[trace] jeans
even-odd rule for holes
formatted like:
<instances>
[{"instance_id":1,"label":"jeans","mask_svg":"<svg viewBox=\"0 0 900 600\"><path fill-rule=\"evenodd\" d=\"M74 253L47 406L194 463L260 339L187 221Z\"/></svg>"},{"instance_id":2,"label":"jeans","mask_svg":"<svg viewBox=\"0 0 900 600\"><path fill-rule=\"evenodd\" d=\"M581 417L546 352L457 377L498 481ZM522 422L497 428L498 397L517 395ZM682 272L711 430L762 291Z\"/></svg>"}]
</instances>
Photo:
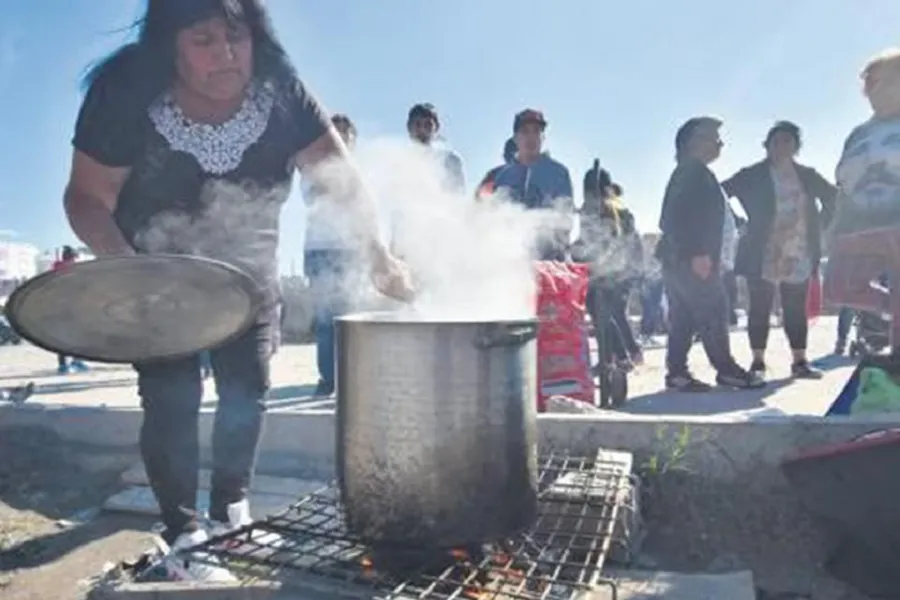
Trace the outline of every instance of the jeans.
<instances>
[{"instance_id":1,"label":"jeans","mask_svg":"<svg viewBox=\"0 0 900 600\"><path fill-rule=\"evenodd\" d=\"M687 360L695 333L699 334L709 360L718 373L726 375L741 371L730 351L729 329L727 320L728 300L721 276L716 270L706 279L700 279L692 270L690 264L679 263L664 268L664 282L669 305L669 333L666 362L669 375L683 375L688 373Z\"/></svg>"},{"instance_id":2,"label":"jeans","mask_svg":"<svg viewBox=\"0 0 900 600\"><path fill-rule=\"evenodd\" d=\"M601 353L600 359L609 362L614 359L624 361L641 352L627 318L627 303L631 287L624 284L614 285L595 278L590 281L586 302L589 313L594 326L598 349Z\"/></svg>"},{"instance_id":3,"label":"jeans","mask_svg":"<svg viewBox=\"0 0 900 600\"><path fill-rule=\"evenodd\" d=\"M664 285L662 279L646 284L641 296L642 308L642 314L640 328L641 335L647 336L662 333L663 329L663 319L662 300L664 292Z\"/></svg>"},{"instance_id":4,"label":"jeans","mask_svg":"<svg viewBox=\"0 0 900 600\"><path fill-rule=\"evenodd\" d=\"M853 321L855 310L845 307L840 309L838 317L837 334L837 346L842 348L846 344Z\"/></svg>"},{"instance_id":5,"label":"jeans","mask_svg":"<svg viewBox=\"0 0 900 600\"><path fill-rule=\"evenodd\" d=\"M200 356L190 358L135 366L138 376L138 389L144 414L140 435L140 449L150 484L161 510L162 519L166 529L162 537L171 544L180 534L197 528L196 499L198 488L199 450L198 433L199 413L203 390ZM210 518L228 523L227 506L246 499L255 462L265 409L265 397L269 387L269 363L277 337L277 322L267 315L240 337L209 352L218 397L212 433L212 452L213 468L210 497Z\"/></svg>"},{"instance_id":6,"label":"jeans","mask_svg":"<svg viewBox=\"0 0 900 600\"><path fill-rule=\"evenodd\" d=\"M789 283L783 282L778 285L781 301L784 330L792 350L798 351L807 350L808 320L806 312L806 305L809 286L809 281L799 283ZM748 335L751 349L761 351L766 349L770 327L770 320L776 287L775 283L756 277L748 280L749 303L748 322Z\"/></svg>"},{"instance_id":7,"label":"jeans","mask_svg":"<svg viewBox=\"0 0 900 600\"><path fill-rule=\"evenodd\" d=\"M738 291L737 278L733 270L724 273L722 278L726 291L728 302L728 320L731 325L737 325L738 321L736 309L737 309Z\"/></svg>"},{"instance_id":8,"label":"jeans","mask_svg":"<svg viewBox=\"0 0 900 600\"><path fill-rule=\"evenodd\" d=\"M360 258L354 253L343 250L307 250L304 255L304 271L310 282L315 311L314 326L316 345L317 366L321 385L333 391L336 382L335 369L335 337L334 318L346 313L350 308L354 282L350 275L355 272Z\"/></svg>"}]
</instances>

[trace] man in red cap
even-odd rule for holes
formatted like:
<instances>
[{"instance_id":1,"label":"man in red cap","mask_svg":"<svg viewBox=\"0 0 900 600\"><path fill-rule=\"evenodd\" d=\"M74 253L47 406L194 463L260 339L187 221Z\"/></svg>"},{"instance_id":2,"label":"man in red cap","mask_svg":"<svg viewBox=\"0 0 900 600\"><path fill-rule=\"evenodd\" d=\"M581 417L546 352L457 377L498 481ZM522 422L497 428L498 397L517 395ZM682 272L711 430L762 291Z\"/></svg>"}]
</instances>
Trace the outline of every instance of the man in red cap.
<instances>
[{"instance_id":1,"label":"man in red cap","mask_svg":"<svg viewBox=\"0 0 900 600\"><path fill-rule=\"evenodd\" d=\"M501 167L494 177L494 191L531 210L557 211L560 217L551 224L550 232L537 241L537 257L541 260L564 260L568 249L572 222L571 217L574 209L571 177L568 169L543 151L543 143L547 122L542 112L534 109L526 109L515 115L513 127L516 154L509 163Z\"/></svg>"}]
</instances>

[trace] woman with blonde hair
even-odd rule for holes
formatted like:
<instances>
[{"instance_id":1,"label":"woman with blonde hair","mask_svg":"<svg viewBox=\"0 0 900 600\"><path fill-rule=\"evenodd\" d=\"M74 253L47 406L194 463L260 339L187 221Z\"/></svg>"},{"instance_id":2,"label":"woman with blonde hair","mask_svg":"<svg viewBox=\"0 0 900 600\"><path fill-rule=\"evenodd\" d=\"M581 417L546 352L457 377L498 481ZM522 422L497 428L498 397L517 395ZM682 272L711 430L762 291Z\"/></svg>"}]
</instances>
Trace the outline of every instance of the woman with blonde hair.
<instances>
[{"instance_id":1,"label":"woman with blonde hair","mask_svg":"<svg viewBox=\"0 0 900 600\"><path fill-rule=\"evenodd\" d=\"M836 171L836 178L839 191L833 227L829 233L831 251L824 286L825 299L829 303L865 311L883 310L888 303L883 292L869 284L887 273L890 285L900 274L900 141L900 48L892 48L881 53L869 61L862 70L863 91L872 109L872 116L852 131L846 141ZM900 345L897 328L900 317L900 295L892 290L889 304L894 318L892 341L893 349Z\"/></svg>"}]
</instances>

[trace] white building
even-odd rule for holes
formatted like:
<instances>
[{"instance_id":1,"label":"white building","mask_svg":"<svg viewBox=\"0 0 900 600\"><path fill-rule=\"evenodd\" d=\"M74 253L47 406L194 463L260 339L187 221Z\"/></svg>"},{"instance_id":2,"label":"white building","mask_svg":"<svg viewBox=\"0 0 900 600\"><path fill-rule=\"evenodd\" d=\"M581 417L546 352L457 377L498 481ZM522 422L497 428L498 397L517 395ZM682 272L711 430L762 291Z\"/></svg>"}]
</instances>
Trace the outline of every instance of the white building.
<instances>
[{"instance_id":1,"label":"white building","mask_svg":"<svg viewBox=\"0 0 900 600\"><path fill-rule=\"evenodd\" d=\"M0 281L19 280L33 277L39 272L38 267L39 250L36 246L27 243L8 241L0 241Z\"/></svg>"}]
</instances>

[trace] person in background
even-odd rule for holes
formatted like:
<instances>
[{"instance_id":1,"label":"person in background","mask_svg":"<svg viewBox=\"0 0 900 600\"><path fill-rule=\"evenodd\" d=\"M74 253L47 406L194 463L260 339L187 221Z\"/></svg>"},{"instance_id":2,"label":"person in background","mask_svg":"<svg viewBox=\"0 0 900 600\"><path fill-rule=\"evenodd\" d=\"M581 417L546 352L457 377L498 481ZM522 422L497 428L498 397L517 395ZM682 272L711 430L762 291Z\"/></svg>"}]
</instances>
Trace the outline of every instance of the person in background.
<instances>
[{"instance_id":1,"label":"person in background","mask_svg":"<svg viewBox=\"0 0 900 600\"><path fill-rule=\"evenodd\" d=\"M515 115L513 126L514 137L517 153L513 160L501 166L494 179L495 191L530 210L542 210L555 213L549 220L546 230L540 233L536 245L536 255L539 260L565 260L568 251L574 210L571 176L567 168L542 151L547 122L542 112L532 109L526 109Z\"/></svg>"},{"instance_id":2,"label":"person in background","mask_svg":"<svg viewBox=\"0 0 900 600\"><path fill-rule=\"evenodd\" d=\"M438 136L441 126L438 114L434 105L430 103L420 103L415 105L409 110L407 120L407 130L411 140L432 152L436 159L442 166L445 179L444 183L450 191L457 193L464 193L466 186L463 167L463 162L459 154L452 149Z\"/></svg>"},{"instance_id":3,"label":"person in background","mask_svg":"<svg viewBox=\"0 0 900 600\"><path fill-rule=\"evenodd\" d=\"M661 266L658 259L654 255L654 243L651 238L644 237L642 241L642 245L644 260L640 291L641 309L641 317L640 328L641 344L646 347L659 344L652 336L665 334L667 330L663 307L664 289Z\"/></svg>"},{"instance_id":4,"label":"person in background","mask_svg":"<svg viewBox=\"0 0 900 600\"><path fill-rule=\"evenodd\" d=\"M348 309L352 274L361 269L361 254L354 244L343 220L339 214L335 214L336 207L319 193L315 186L303 186L303 195L308 208L303 270L309 281L314 307L314 329L319 380L313 395L323 398L333 396L336 387L335 370L335 339L334 318L341 315ZM349 151L355 147L357 130L350 118L344 114L334 114L331 118L332 124Z\"/></svg>"},{"instance_id":5,"label":"person in background","mask_svg":"<svg viewBox=\"0 0 900 600\"><path fill-rule=\"evenodd\" d=\"M862 319L885 301L881 292L872 289L871 282L877 282L879 287L891 289L890 272L897 259L895 248L900 227L900 146L896 143L900 136L900 47L885 49L867 61L860 74L864 94L871 108L871 114L867 120L854 128L846 138L836 172L838 192L835 215L829 234L829 263L823 288L826 303L840 306L836 348L837 354L843 354L854 316L858 311ZM855 308L845 305L850 298Z\"/></svg>"},{"instance_id":6,"label":"person in background","mask_svg":"<svg viewBox=\"0 0 900 600\"><path fill-rule=\"evenodd\" d=\"M735 270L747 279L749 298L748 335L753 356L750 371L763 376L767 370L765 355L776 288L780 295L784 328L792 353L791 373L795 378L818 379L823 374L811 366L807 360L808 317L806 312L807 296L811 278L817 278L822 252L821 233L829 224L834 210L836 188L815 170L797 163L796 157L801 147L801 131L797 125L788 121L778 121L768 132L763 144L767 154L764 159L739 171L722 184L726 194L739 200L748 217L747 234L741 238Z\"/></svg>"},{"instance_id":7,"label":"person in background","mask_svg":"<svg viewBox=\"0 0 900 600\"><path fill-rule=\"evenodd\" d=\"M746 220L738 216L729 204L726 214L726 230L723 234L723 283L725 287L729 305L729 323L733 328L738 325L737 305L738 299L738 290L737 277L734 271L735 258L740 239L746 230ZM731 222L734 227L734 236L730 244L726 244L724 240L730 236Z\"/></svg>"},{"instance_id":8,"label":"person in background","mask_svg":"<svg viewBox=\"0 0 900 600\"><path fill-rule=\"evenodd\" d=\"M836 356L843 356L847 349L847 342L853 323L853 321L856 311L848 307L841 307L838 314L837 331L837 337L834 352Z\"/></svg>"},{"instance_id":9,"label":"person in background","mask_svg":"<svg viewBox=\"0 0 900 600\"><path fill-rule=\"evenodd\" d=\"M764 382L739 366L731 354L727 317L728 303L721 276L723 240L727 202L719 183L709 167L720 155L723 144L719 134L721 121L711 117L695 117L684 123L677 132L675 142L677 163L666 188L660 219L661 238L656 253L662 265L669 308L670 325L666 361L666 388L699 393L711 389L709 385L695 378L688 369L687 361L695 331L699 334L707 355L717 373L716 382L720 385L738 388L759 388Z\"/></svg>"},{"instance_id":10,"label":"person in background","mask_svg":"<svg viewBox=\"0 0 900 600\"><path fill-rule=\"evenodd\" d=\"M57 354L58 364L57 372L61 375L65 375L74 372L85 372L89 371L89 367L82 361L77 359L69 359L69 357L63 354ZM78 253L72 246L66 245L62 248L60 259L53 263L52 268L53 271L60 271L73 264L78 261Z\"/></svg>"},{"instance_id":11,"label":"person in background","mask_svg":"<svg viewBox=\"0 0 900 600\"><path fill-rule=\"evenodd\" d=\"M489 170L483 178L477 187L475 197L476 201L480 201L487 197L491 196L495 190L495 182L497 174L502 170L504 166L510 164L515 158L517 150L514 138L510 138L505 143L502 155L504 163Z\"/></svg>"},{"instance_id":12,"label":"person in background","mask_svg":"<svg viewBox=\"0 0 900 600\"><path fill-rule=\"evenodd\" d=\"M634 216L621 199L621 187L613 183L608 172L596 162L585 174L583 181L583 194L584 202L580 211L580 234L576 245L581 255L573 258L591 264L591 278L586 304L595 329L599 349L605 337L607 352L600 360L614 360L629 367L643 364L643 356L627 318L627 305L632 284L639 277L643 260L643 250L640 237L636 229Z\"/></svg>"},{"instance_id":13,"label":"person in background","mask_svg":"<svg viewBox=\"0 0 900 600\"><path fill-rule=\"evenodd\" d=\"M72 165L63 201L73 232L98 256L183 252L225 261L244 269L256 282L262 301L255 322L238 337L210 351L218 398L212 430L212 470L208 520L198 513L199 415L203 391L199 356L136 365L143 417L139 440L142 459L164 524L161 545L171 549L159 565L172 580L234 582L237 578L208 553L192 559L179 553L253 521L248 495L256 461L270 383L270 361L279 337L277 309L280 296L277 253L282 207L289 197L295 172L333 202L342 222L349 222L379 291L408 301L415 292L407 268L390 253L379 232L375 204L330 119L299 77L276 34L263 0L151 0L137 22L138 34L89 71L85 78L86 91L74 128Z\"/></svg>"}]
</instances>

